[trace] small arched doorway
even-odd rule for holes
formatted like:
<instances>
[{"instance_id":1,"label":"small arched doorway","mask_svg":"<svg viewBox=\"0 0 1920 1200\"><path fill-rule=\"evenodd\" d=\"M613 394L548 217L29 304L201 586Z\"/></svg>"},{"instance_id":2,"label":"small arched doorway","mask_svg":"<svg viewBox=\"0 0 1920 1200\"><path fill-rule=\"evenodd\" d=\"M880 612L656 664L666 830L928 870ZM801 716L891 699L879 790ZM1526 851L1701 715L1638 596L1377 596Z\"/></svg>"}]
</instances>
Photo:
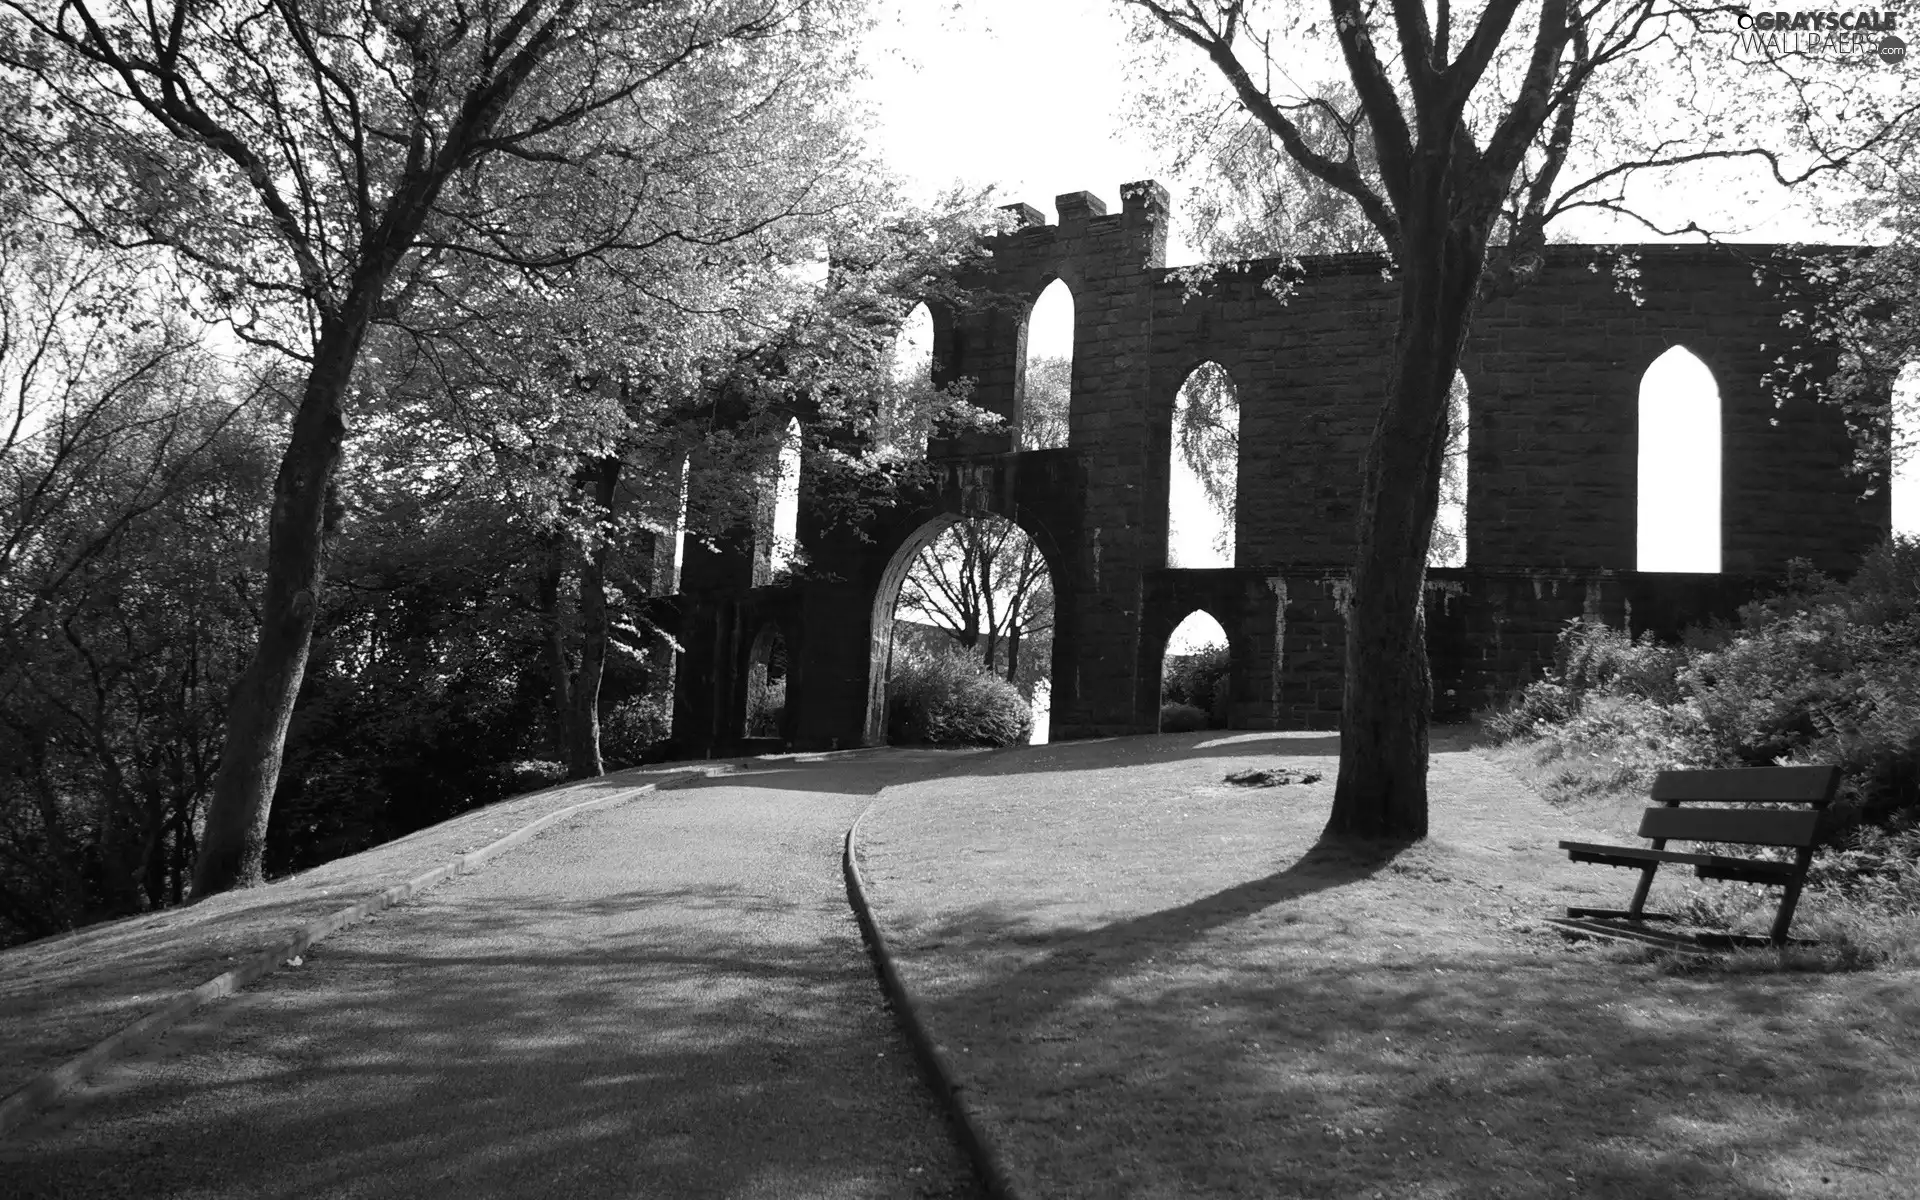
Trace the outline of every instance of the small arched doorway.
<instances>
[{"instance_id":1,"label":"small arched doorway","mask_svg":"<svg viewBox=\"0 0 1920 1200\"><path fill-rule=\"evenodd\" d=\"M1162 657L1159 732L1187 732L1211 728L1227 728L1231 718L1231 654L1228 636L1219 621L1204 609L1196 609L1177 625L1169 638Z\"/></svg>"},{"instance_id":2,"label":"small arched doorway","mask_svg":"<svg viewBox=\"0 0 1920 1200\"><path fill-rule=\"evenodd\" d=\"M787 725L787 691L789 660L785 639L776 623L769 622L762 627L750 649L742 731L745 737L756 738L786 737Z\"/></svg>"}]
</instances>

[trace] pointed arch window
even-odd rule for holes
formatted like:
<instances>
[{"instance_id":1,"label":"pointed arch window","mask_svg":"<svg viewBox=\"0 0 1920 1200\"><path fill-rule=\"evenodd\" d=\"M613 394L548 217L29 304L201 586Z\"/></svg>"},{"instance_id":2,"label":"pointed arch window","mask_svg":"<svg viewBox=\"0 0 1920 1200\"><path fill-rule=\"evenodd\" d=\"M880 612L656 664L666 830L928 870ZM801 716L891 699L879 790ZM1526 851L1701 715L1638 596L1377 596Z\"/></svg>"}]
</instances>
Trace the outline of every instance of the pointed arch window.
<instances>
[{"instance_id":1,"label":"pointed arch window","mask_svg":"<svg viewBox=\"0 0 1920 1200\"><path fill-rule=\"evenodd\" d=\"M1892 393L1892 460L1890 478L1890 499L1893 534L1920 538L1920 361L1906 363L1896 380Z\"/></svg>"},{"instance_id":2,"label":"pointed arch window","mask_svg":"<svg viewBox=\"0 0 1920 1200\"><path fill-rule=\"evenodd\" d=\"M1676 345L1654 361L1642 377L1639 399L1637 530L1636 568L1643 571L1714 573L1721 569L1721 402L1716 382L1707 366L1685 348Z\"/></svg>"},{"instance_id":3,"label":"pointed arch window","mask_svg":"<svg viewBox=\"0 0 1920 1200\"><path fill-rule=\"evenodd\" d=\"M1028 314L1025 360L1016 410L1020 448L1024 450L1063 447L1069 444L1069 415L1074 342L1075 303L1070 288L1057 278L1043 291Z\"/></svg>"},{"instance_id":4,"label":"pointed arch window","mask_svg":"<svg viewBox=\"0 0 1920 1200\"><path fill-rule=\"evenodd\" d=\"M904 320L889 353L888 370L891 385L880 400L873 433L874 446L910 458L924 458L934 415L933 347L934 325L931 311L925 301L915 305Z\"/></svg>"},{"instance_id":5,"label":"pointed arch window","mask_svg":"<svg viewBox=\"0 0 1920 1200\"><path fill-rule=\"evenodd\" d=\"M1469 394L1464 373L1456 371L1449 397L1449 434L1443 462L1438 506L1430 540L1428 566L1441 568L1464 567L1467 561L1468 439L1469 435Z\"/></svg>"},{"instance_id":6,"label":"pointed arch window","mask_svg":"<svg viewBox=\"0 0 1920 1200\"><path fill-rule=\"evenodd\" d=\"M1218 363L1204 362L1191 371L1176 395L1173 413L1170 456L1167 566L1191 569L1230 567L1234 565L1239 429L1238 396L1230 375Z\"/></svg>"},{"instance_id":7,"label":"pointed arch window","mask_svg":"<svg viewBox=\"0 0 1920 1200\"><path fill-rule=\"evenodd\" d=\"M769 572L776 576L791 566L794 560L797 543L797 523L801 466L801 430L798 420L790 418L778 455L773 501L771 545L769 555Z\"/></svg>"}]
</instances>

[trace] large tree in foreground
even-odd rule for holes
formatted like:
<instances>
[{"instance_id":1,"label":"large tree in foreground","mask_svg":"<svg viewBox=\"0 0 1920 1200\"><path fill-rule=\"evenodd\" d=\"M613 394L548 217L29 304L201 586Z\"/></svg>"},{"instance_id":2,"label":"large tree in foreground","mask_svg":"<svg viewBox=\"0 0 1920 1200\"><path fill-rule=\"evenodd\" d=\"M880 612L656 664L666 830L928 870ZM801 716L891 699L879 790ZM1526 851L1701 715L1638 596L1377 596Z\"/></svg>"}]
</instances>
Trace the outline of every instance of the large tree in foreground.
<instances>
[{"instance_id":1,"label":"large tree in foreground","mask_svg":"<svg viewBox=\"0 0 1920 1200\"><path fill-rule=\"evenodd\" d=\"M75 222L108 241L165 245L200 273L190 297L228 317L241 336L276 348L302 365L296 411L274 488L259 644L231 702L227 736L195 872L196 896L258 881L270 801L317 614L328 506L370 329L404 318L415 293L428 289L455 257L537 277L588 257L702 235L630 201L661 161L626 149L689 105L727 102L739 78L800 78L844 30L839 0L480 0L458 5L287 0L139 3L128 0L6 0L0 10L0 51L11 117L32 115L8 130L8 168L58 198ZM789 203L806 204L803 179Z\"/></svg>"},{"instance_id":2,"label":"large tree in foreground","mask_svg":"<svg viewBox=\"0 0 1920 1200\"><path fill-rule=\"evenodd\" d=\"M1356 204L1392 256L1398 287L1397 324L1387 390L1365 457L1347 633L1340 769L1328 833L1377 837L1420 837L1427 831L1426 775L1432 686L1424 646L1422 588L1448 436L1448 397L1479 294L1537 270L1549 221L1581 207L1627 213L1633 176L1718 159L1755 158L1782 184L1801 181L1845 161L1853 144L1806 125L1786 131L1797 158L1772 149L1748 122L1779 105L1741 105L1715 73L1725 64L1774 74L1800 105L1817 106L1814 75L1792 62L1737 63L1730 19L1713 42L1700 39L1713 9L1657 0L1430 0L1330 0L1317 20L1297 7L1274 16L1247 0L1125 0L1142 18L1143 40L1168 39L1202 50L1238 105L1314 180ZM1320 67L1315 55L1334 46L1353 92L1351 108L1328 98L1341 90L1303 85ZM1629 135L1650 111L1673 125L1637 141ZM1695 91L1667 93L1674 105L1661 112L1662 71Z\"/></svg>"}]
</instances>

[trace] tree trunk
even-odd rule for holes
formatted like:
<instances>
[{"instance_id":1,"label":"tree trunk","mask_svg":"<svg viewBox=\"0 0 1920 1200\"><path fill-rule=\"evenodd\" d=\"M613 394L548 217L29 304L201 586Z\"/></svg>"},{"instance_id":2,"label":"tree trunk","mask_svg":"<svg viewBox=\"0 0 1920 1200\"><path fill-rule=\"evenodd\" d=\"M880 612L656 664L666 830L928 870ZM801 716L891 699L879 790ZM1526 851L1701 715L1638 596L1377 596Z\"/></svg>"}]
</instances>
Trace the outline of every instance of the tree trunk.
<instances>
[{"instance_id":1,"label":"tree trunk","mask_svg":"<svg viewBox=\"0 0 1920 1200\"><path fill-rule=\"evenodd\" d=\"M574 704L572 700L574 673L566 642L566 633L561 610L560 587L565 571L566 541L563 535L555 533L548 536L548 558L538 582L538 600L545 635L543 649L550 686L550 705L560 737L560 749L567 765L567 779L582 777L577 757L578 739L573 724Z\"/></svg>"},{"instance_id":2,"label":"tree trunk","mask_svg":"<svg viewBox=\"0 0 1920 1200\"><path fill-rule=\"evenodd\" d=\"M574 778L596 777L605 773L600 748L598 709L610 634L606 590L606 575L611 538L600 535L582 565L580 581L580 609L582 645L580 666L572 692L572 711L569 723L574 743L570 757ZM594 498L598 511L610 520L622 463L616 456L599 460L593 467Z\"/></svg>"},{"instance_id":3,"label":"tree trunk","mask_svg":"<svg viewBox=\"0 0 1920 1200\"><path fill-rule=\"evenodd\" d=\"M1389 396L1368 446L1355 566L1348 609L1340 766L1327 834L1379 839L1418 839L1428 832L1426 781L1432 686L1424 639L1423 586L1446 441L1449 391L1469 321L1485 251L1485 234L1448 221L1446 189L1435 187L1419 198L1426 220L1405 223L1399 320Z\"/></svg>"},{"instance_id":4,"label":"tree trunk","mask_svg":"<svg viewBox=\"0 0 1920 1200\"><path fill-rule=\"evenodd\" d=\"M577 670L570 659L560 614L559 588L566 556L565 539L556 535L552 542L552 554L540 584L540 600L547 631L546 645L554 706L564 738L568 779L592 778L605 774L599 739L598 706L610 635L606 593L606 570L610 549L608 537L596 536L592 552L582 561L579 580L580 656ZM583 468L575 483L592 486L598 512L610 517L622 463L610 456Z\"/></svg>"},{"instance_id":5,"label":"tree trunk","mask_svg":"<svg viewBox=\"0 0 1920 1200\"><path fill-rule=\"evenodd\" d=\"M230 701L227 732L197 857L192 891L195 898L260 882L267 824L290 719L304 674L318 608L326 494L341 455L344 427L341 405L368 321L365 312L331 322L324 328L274 487L261 627L254 656L238 682Z\"/></svg>"}]
</instances>

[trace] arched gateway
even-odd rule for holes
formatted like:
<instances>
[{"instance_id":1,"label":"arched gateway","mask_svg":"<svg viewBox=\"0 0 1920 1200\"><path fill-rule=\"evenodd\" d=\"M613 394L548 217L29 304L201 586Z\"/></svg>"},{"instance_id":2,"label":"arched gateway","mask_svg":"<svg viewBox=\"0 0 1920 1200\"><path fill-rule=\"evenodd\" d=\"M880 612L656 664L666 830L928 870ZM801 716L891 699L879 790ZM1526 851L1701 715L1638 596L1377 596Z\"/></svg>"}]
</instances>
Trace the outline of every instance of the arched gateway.
<instances>
[{"instance_id":1,"label":"arched gateway","mask_svg":"<svg viewBox=\"0 0 1920 1200\"><path fill-rule=\"evenodd\" d=\"M1161 651L1178 620L1199 608L1218 618L1234 650L1227 720L1235 728L1332 728L1339 722L1346 595L1365 447L1388 383L1397 291L1380 256L1360 255L1218 264L1204 273L1163 267L1169 203L1156 183L1126 184L1119 213L1084 191L1057 197L1057 225L1023 204L973 273L955 282L978 303L942 306L933 318L932 382L971 379L973 401L1005 419L1002 429L927 442L934 483L856 533L812 517L803 462L799 532L807 567L770 587L724 551L687 554L680 594L661 603L682 644L674 733L680 753L723 752L745 721L756 637L775 621L787 652L784 740L801 749L870 744L884 733L885 625L905 566L946 520L987 512L1015 521L1043 548L1056 588L1051 714L1053 739L1154 731L1158 722ZM1425 611L1437 709L1442 717L1482 707L1538 673L1567 619L1598 618L1639 633L1730 613L1800 558L1845 573L1888 528L1887 491L1847 471L1854 451L1840 413L1802 398L1777 403L1761 382L1780 358L1818 365L1833 359L1811 329L1782 320L1810 300L1808 260L1766 246L1551 246L1533 283L1481 305L1462 357L1472 390L1464 507L1467 566L1429 569ZM1683 328L1718 378L1722 448L1719 575L1636 571L1640 375ZM1230 567L1167 567L1176 394L1199 362L1215 363L1235 384L1239 443ZM1070 281L1075 332L1065 447L1017 450L1028 306L1052 280ZM1634 288L1619 288L1614 264L1632 258Z\"/></svg>"}]
</instances>

